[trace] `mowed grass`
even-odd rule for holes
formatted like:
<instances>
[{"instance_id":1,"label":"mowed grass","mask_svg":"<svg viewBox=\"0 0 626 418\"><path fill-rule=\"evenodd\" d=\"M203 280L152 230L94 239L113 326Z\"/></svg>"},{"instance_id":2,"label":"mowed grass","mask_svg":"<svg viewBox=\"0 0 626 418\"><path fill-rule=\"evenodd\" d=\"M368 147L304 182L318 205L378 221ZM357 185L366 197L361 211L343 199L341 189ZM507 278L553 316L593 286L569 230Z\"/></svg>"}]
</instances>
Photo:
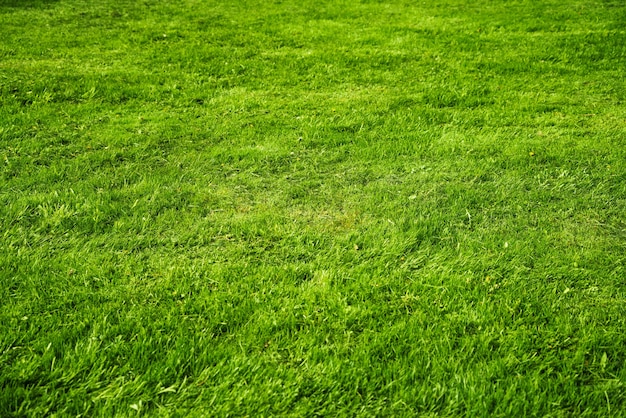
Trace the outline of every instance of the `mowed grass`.
<instances>
[{"instance_id":1,"label":"mowed grass","mask_svg":"<svg viewBox=\"0 0 626 418\"><path fill-rule=\"evenodd\" d=\"M0 416L626 416L626 5L620 1L291 1L168 1L0 0Z\"/></svg>"}]
</instances>

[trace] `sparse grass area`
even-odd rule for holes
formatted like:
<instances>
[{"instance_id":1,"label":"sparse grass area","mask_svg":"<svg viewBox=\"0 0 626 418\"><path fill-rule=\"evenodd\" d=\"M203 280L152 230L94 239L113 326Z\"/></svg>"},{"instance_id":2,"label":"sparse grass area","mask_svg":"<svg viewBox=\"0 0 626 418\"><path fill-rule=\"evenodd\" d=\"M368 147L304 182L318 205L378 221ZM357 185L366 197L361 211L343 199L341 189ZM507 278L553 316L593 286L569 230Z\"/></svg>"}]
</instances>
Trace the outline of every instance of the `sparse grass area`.
<instances>
[{"instance_id":1,"label":"sparse grass area","mask_svg":"<svg viewBox=\"0 0 626 418\"><path fill-rule=\"evenodd\" d=\"M626 5L619 1L289 1L0 1L0 416L490 416L626 416L626 83Z\"/></svg>"}]
</instances>

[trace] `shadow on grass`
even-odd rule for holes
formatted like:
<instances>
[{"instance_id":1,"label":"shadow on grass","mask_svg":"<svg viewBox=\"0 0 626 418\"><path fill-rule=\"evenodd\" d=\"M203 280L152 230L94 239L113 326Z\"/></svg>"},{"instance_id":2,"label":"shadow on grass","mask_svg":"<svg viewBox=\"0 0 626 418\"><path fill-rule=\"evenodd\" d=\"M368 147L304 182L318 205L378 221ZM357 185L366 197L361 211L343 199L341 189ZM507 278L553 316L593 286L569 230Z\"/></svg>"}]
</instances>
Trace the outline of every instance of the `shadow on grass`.
<instances>
[{"instance_id":1,"label":"shadow on grass","mask_svg":"<svg viewBox=\"0 0 626 418\"><path fill-rule=\"evenodd\" d=\"M0 8L43 8L48 7L53 4L59 1L57 0L0 0Z\"/></svg>"}]
</instances>

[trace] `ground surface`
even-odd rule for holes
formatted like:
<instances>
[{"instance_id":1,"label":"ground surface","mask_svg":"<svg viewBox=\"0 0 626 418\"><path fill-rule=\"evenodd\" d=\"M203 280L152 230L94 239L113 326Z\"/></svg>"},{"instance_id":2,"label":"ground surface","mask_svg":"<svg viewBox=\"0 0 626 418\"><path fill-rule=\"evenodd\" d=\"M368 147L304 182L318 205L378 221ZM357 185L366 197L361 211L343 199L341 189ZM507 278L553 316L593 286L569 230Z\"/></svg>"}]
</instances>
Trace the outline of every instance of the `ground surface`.
<instances>
[{"instance_id":1,"label":"ground surface","mask_svg":"<svg viewBox=\"0 0 626 418\"><path fill-rule=\"evenodd\" d=\"M0 1L0 416L250 415L337 416L621 416L626 412L626 82L626 5L621 1L289 1Z\"/></svg>"}]
</instances>

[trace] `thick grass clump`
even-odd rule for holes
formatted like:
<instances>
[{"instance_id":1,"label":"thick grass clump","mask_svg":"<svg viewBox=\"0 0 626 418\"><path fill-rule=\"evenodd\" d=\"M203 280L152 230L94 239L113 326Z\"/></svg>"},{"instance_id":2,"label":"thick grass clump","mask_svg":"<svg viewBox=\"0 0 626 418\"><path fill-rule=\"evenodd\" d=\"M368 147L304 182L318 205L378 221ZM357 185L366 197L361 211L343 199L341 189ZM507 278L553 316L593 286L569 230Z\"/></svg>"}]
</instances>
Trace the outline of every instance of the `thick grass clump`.
<instances>
[{"instance_id":1,"label":"thick grass clump","mask_svg":"<svg viewBox=\"0 0 626 418\"><path fill-rule=\"evenodd\" d=\"M0 0L0 416L43 416L625 416L626 406L626 83L626 4L610 0L537 1L240 1L198 0L168 1Z\"/></svg>"}]
</instances>

